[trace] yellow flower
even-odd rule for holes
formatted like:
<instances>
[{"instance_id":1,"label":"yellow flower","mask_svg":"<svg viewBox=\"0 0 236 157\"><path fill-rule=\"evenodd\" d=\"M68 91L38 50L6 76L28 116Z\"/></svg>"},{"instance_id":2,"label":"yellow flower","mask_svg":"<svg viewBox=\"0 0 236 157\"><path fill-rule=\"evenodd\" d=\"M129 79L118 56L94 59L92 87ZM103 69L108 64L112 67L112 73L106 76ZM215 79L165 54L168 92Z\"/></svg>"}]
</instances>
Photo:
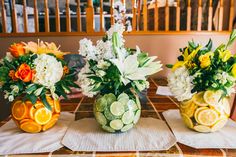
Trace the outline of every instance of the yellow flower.
<instances>
[{"instance_id":1,"label":"yellow flower","mask_svg":"<svg viewBox=\"0 0 236 157\"><path fill-rule=\"evenodd\" d=\"M232 75L236 78L236 64L234 64L232 70L231 71Z\"/></svg>"},{"instance_id":2,"label":"yellow flower","mask_svg":"<svg viewBox=\"0 0 236 157\"><path fill-rule=\"evenodd\" d=\"M177 61L172 68L172 71L174 71L178 68L184 65L186 63L182 61Z\"/></svg>"},{"instance_id":3,"label":"yellow flower","mask_svg":"<svg viewBox=\"0 0 236 157\"><path fill-rule=\"evenodd\" d=\"M210 55L211 56L212 55L211 51L210 53L206 53L206 54L200 56L199 59L201 68L205 68L209 66L211 63Z\"/></svg>"},{"instance_id":4,"label":"yellow flower","mask_svg":"<svg viewBox=\"0 0 236 157\"><path fill-rule=\"evenodd\" d=\"M225 50L223 51L219 51L219 57L223 60L221 61L226 62L231 56L231 52L229 50Z\"/></svg>"}]
</instances>

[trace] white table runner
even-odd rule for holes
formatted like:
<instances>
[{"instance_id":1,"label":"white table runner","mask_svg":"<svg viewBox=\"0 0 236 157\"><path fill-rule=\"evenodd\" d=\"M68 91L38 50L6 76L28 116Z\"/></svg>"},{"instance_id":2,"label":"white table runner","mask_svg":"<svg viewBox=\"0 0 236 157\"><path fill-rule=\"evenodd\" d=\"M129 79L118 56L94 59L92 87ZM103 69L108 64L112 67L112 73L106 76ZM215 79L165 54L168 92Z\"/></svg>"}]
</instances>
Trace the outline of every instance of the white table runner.
<instances>
[{"instance_id":1,"label":"white table runner","mask_svg":"<svg viewBox=\"0 0 236 157\"><path fill-rule=\"evenodd\" d=\"M62 141L62 144L74 151L134 151L142 151L163 150L167 150L171 147L177 142L175 138L164 121L152 118L141 118L137 125L133 128L127 132L114 134L105 132L100 128L95 120L90 118L79 120L72 123L68 129Z\"/></svg>"},{"instance_id":2,"label":"white table runner","mask_svg":"<svg viewBox=\"0 0 236 157\"><path fill-rule=\"evenodd\" d=\"M225 127L218 131L213 133L199 133L192 130L186 127L182 121L180 114L178 110L170 110L163 112L163 114L166 120L173 132L177 140L177 141L181 143L197 149L204 148L221 148L236 149L236 122L230 119L226 125Z\"/></svg>"}]
</instances>

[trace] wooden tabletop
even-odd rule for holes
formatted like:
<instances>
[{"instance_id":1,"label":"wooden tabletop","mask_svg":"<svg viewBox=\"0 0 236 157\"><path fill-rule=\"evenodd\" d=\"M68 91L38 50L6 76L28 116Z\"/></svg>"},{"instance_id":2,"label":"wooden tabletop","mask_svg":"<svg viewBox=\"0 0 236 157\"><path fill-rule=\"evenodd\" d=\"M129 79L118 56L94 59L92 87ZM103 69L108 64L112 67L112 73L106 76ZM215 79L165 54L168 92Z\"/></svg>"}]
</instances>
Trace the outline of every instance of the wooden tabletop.
<instances>
[{"instance_id":1,"label":"wooden tabletop","mask_svg":"<svg viewBox=\"0 0 236 157\"><path fill-rule=\"evenodd\" d=\"M139 151L131 152L76 152L72 151L65 147L53 152L44 153L36 154L27 154L30 156L38 156L42 157L47 156L62 156L66 157L73 156L89 156L87 157L93 156L106 157L115 156L126 157L124 156L131 157L142 157L146 156L150 157L154 156L158 157L161 156L188 157L193 156L200 157L219 156L236 157L236 150L230 149L195 149L185 145L178 143L172 147L168 150L164 151L147 151L137 152ZM148 90L148 96L146 104L142 104L142 117L151 117L159 119L165 120L163 116L162 117L162 112L169 109L177 109L178 102L173 98L165 96L156 95L156 90L158 85L166 85L166 81L162 79L155 79L157 80L150 79L150 87ZM61 103L63 111L68 112L74 113L76 115L76 119L86 118L93 117L92 108L93 103L94 99L83 97L79 98L75 98L68 100L63 100ZM12 118L10 117L0 123L0 127ZM11 157L16 155L7 155ZM24 154L23 157L28 155Z\"/></svg>"}]
</instances>

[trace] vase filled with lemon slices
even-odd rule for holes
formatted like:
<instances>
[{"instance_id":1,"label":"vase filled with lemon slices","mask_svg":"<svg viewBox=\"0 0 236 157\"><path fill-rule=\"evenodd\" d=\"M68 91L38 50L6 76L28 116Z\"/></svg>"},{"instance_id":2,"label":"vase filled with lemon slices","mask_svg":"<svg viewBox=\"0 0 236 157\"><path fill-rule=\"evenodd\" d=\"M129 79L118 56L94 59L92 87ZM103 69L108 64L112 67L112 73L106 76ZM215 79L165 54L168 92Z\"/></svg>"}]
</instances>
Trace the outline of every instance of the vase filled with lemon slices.
<instances>
[{"instance_id":1,"label":"vase filled with lemon slices","mask_svg":"<svg viewBox=\"0 0 236 157\"><path fill-rule=\"evenodd\" d=\"M212 48L212 40L208 41L207 45L203 46L192 41L188 43L188 46L180 50L181 54L178 58L178 61L173 65L168 64L167 67L171 68L172 72L168 75L168 86L175 97L180 103L179 107L181 116L187 127L198 132L202 132L206 133L210 132L214 132L224 127L230 115L230 105L229 101L231 94L235 93L234 89L236 81L236 58L227 48L232 44L236 37L236 29L231 34L227 44L222 44L214 50Z\"/></svg>"},{"instance_id":2,"label":"vase filled with lemon slices","mask_svg":"<svg viewBox=\"0 0 236 157\"><path fill-rule=\"evenodd\" d=\"M6 55L0 62L0 90L5 93L4 98L13 103L11 111L12 117L18 127L25 132L34 133L45 131L51 128L55 125L59 118L61 109L60 104L59 97L62 96L66 97L66 94L70 92L70 87L78 87L78 85L74 83L76 74L74 68L69 68L63 58L65 53L61 52L55 44L41 41L37 43L33 42L23 43L15 43L10 46Z\"/></svg>"}]
</instances>

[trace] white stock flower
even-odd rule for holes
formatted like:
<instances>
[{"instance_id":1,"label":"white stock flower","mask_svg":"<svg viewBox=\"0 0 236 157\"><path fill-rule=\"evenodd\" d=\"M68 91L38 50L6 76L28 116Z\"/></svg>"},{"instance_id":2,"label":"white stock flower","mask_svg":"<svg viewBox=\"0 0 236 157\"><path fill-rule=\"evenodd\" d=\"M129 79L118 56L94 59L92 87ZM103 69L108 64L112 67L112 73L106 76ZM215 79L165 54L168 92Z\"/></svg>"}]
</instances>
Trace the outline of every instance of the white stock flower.
<instances>
[{"instance_id":1,"label":"white stock flower","mask_svg":"<svg viewBox=\"0 0 236 157\"><path fill-rule=\"evenodd\" d=\"M14 96L12 95L11 94L8 98L9 102L15 101L14 100Z\"/></svg>"},{"instance_id":2,"label":"white stock flower","mask_svg":"<svg viewBox=\"0 0 236 157\"><path fill-rule=\"evenodd\" d=\"M79 53L81 53L79 54L85 57L89 60L91 59L96 60L97 60L96 53L96 48L97 47L93 46L92 41L87 39L88 38L83 38L85 39L80 40L79 44L80 43Z\"/></svg>"},{"instance_id":3,"label":"white stock flower","mask_svg":"<svg viewBox=\"0 0 236 157\"><path fill-rule=\"evenodd\" d=\"M108 40L105 42L102 40L98 40L97 43L96 48L96 52L98 60L104 59L108 59L115 58L115 54L113 53L112 42Z\"/></svg>"},{"instance_id":4,"label":"white stock flower","mask_svg":"<svg viewBox=\"0 0 236 157\"><path fill-rule=\"evenodd\" d=\"M99 60L97 66L98 68L103 69L107 69L110 65L110 63L106 61L102 60Z\"/></svg>"},{"instance_id":5,"label":"white stock flower","mask_svg":"<svg viewBox=\"0 0 236 157\"><path fill-rule=\"evenodd\" d=\"M192 97L194 93L191 93L192 88L193 90L193 86L192 82L193 78L189 75L187 68L184 66L181 67L176 69L175 71L168 75L168 85L170 89L170 90L178 101L183 101L192 98Z\"/></svg>"},{"instance_id":6,"label":"white stock flower","mask_svg":"<svg viewBox=\"0 0 236 157\"><path fill-rule=\"evenodd\" d=\"M19 92L19 87L16 85L11 85L10 87L12 91L10 92L13 94L18 94Z\"/></svg>"},{"instance_id":7,"label":"white stock flower","mask_svg":"<svg viewBox=\"0 0 236 157\"><path fill-rule=\"evenodd\" d=\"M59 81L60 81L63 75L63 68L61 62L57 61L58 60L54 57L46 54L40 54L42 55L38 55L38 57L34 60L35 70L36 71L34 79L34 83L37 83L46 87L49 88L53 86Z\"/></svg>"},{"instance_id":8,"label":"white stock flower","mask_svg":"<svg viewBox=\"0 0 236 157\"><path fill-rule=\"evenodd\" d=\"M114 23L116 24L112 25L110 29L106 32L108 39L109 40L113 39L112 38L113 33L116 32L117 32L119 36L122 43L124 43L123 35L122 35L125 30L125 28L123 24L123 23L118 24L120 23Z\"/></svg>"}]
</instances>

